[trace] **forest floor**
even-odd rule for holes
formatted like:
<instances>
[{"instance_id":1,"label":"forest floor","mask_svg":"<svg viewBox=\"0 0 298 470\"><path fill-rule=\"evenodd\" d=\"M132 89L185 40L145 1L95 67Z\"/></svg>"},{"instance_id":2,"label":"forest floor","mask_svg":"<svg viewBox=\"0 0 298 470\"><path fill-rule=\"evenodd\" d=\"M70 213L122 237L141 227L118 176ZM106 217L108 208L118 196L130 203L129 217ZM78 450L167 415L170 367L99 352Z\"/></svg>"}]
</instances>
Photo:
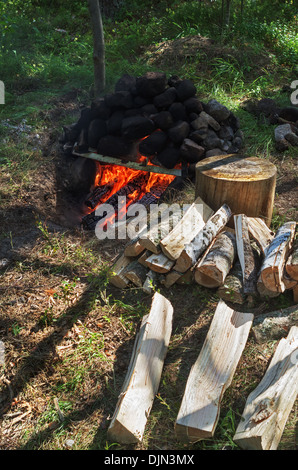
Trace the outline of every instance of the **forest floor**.
<instances>
[{"instance_id":1,"label":"forest floor","mask_svg":"<svg viewBox=\"0 0 298 470\"><path fill-rule=\"evenodd\" d=\"M62 124L77 121L82 100L81 90L75 90L65 95L49 99L46 110L38 115L44 125L34 128L17 130L8 126L7 133L16 146L29 146L35 155L35 165L23 178L14 167L1 171L1 203L0 216L1 234L0 257L0 336L5 348L5 366L0 373L1 398L0 449L71 449L189 450L237 448L232 439L248 395L263 377L277 345L276 340L260 345L250 335L231 385L223 397L219 422L213 439L190 445L181 444L175 439L174 426L190 368L196 359L207 333L218 299L215 291L195 285L159 289L171 302L174 308L173 332L159 387L141 444L127 446L107 441L107 431L129 363L135 336L142 317L150 309L151 297L134 288L119 291L108 283L108 268L121 250L123 243L115 241L99 241L94 234L83 230L79 223L79 201L64 191L63 178L67 167L58 142ZM266 156L276 165L278 172L273 227L287 220L297 220L298 197L297 188L297 158L288 152L280 153L274 151ZM182 41L177 47L163 43L147 54L153 66L167 70L171 61L179 60ZM297 447L297 403L289 416L280 444L280 449L293 450ZM288 291L277 298L257 303L251 309L257 315L293 305L292 293ZM184 52L206 55L212 51L217 58L223 54L211 43L199 46L184 38ZM194 197L193 188L181 195L191 201ZM255 136L247 131L247 143ZM239 107L240 122L244 115Z\"/></svg>"}]
</instances>

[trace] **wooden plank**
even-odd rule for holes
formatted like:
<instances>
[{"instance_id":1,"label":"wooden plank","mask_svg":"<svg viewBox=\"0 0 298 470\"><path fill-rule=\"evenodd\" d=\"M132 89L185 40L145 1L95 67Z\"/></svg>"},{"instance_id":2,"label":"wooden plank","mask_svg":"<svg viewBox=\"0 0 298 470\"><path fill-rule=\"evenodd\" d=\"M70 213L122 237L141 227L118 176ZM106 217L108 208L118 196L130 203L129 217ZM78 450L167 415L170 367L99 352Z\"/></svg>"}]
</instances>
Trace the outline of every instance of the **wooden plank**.
<instances>
[{"instance_id":1,"label":"wooden plank","mask_svg":"<svg viewBox=\"0 0 298 470\"><path fill-rule=\"evenodd\" d=\"M256 294L257 272L257 267L255 258L252 247L250 241L248 229L248 223L247 218L245 214L238 214L234 216L234 221L236 236L237 251L239 260L241 265L243 277L243 290L244 294Z\"/></svg>"},{"instance_id":2,"label":"wooden plank","mask_svg":"<svg viewBox=\"0 0 298 470\"><path fill-rule=\"evenodd\" d=\"M263 255L267 247L271 242L274 237L274 232L271 231L266 224L263 219L255 217L247 217L247 221L249 234L253 237L262 251Z\"/></svg>"},{"instance_id":3,"label":"wooden plank","mask_svg":"<svg viewBox=\"0 0 298 470\"><path fill-rule=\"evenodd\" d=\"M129 161L131 160L125 161L123 158L121 159L113 157L100 155L91 151L89 152L81 153L77 152L76 147L75 143L74 149L72 153L75 155L94 160L106 164L113 164L127 168L153 173L166 174L176 176L182 176L182 169L169 169L161 167L150 165L144 165L141 163L135 162Z\"/></svg>"},{"instance_id":4,"label":"wooden plank","mask_svg":"<svg viewBox=\"0 0 298 470\"><path fill-rule=\"evenodd\" d=\"M193 239L190 243L185 246L178 259L175 266L175 270L182 273L185 272L193 266L219 233L225 226L231 217L232 215L230 208L225 203L216 213L212 215Z\"/></svg>"},{"instance_id":5,"label":"wooden plank","mask_svg":"<svg viewBox=\"0 0 298 470\"><path fill-rule=\"evenodd\" d=\"M175 429L178 439L187 442L193 442L213 436L219 417L221 400L225 391L230 384L246 343L253 319L253 314L238 312L228 307L221 299L217 307L204 343L199 355L190 372L179 412L175 424Z\"/></svg>"},{"instance_id":6,"label":"wooden plank","mask_svg":"<svg viewBox=\"0 0 298 470\"><path fill-rule=\"evenodd\" d=\"M185 246L190 243L214 212L210 207L206 205L202 199L198 197L185 213L180 221L168 235L164 239L160 241L160 245L163 252L169 259L176 260L178 259Z\"/></svg>"},{"instance_id":7,"label":"wooden plank","mask_svg":"<svg viewBox=\"0 0 298 470\"><path fill-rule=\"evenodd\" d=\"M158 254L153 254L147 258L145 262L148 267L153 271L160 273L166 273L170 271L174 265L175 263L174 261L170 260L162 253Z\"/></svg>"},{"instance_id":8,"label":"wooden plank","mask_svg":"<svg viewBox=\"0 0 298 470\"><path fill-rule=\"evenodd\" d=\"M236 254L236 239L235 235L227 231L222 231L215 239L214 243L211 248L197 265L194 270L194 278L197 283L206 287L213 288L221 286L224 282L233 265Z\"/></svg>"},{"instance_id":9,"label":"wooden plank","mask_svg":"<svg viewBox=\"0 0 298 470\"><path fill-rule=\"evenodd\" d=\"M151 309L148 315L144 317L138 334L135 341L130 363L116 407L115 411L108 430L108 438L113 442L125 443L128 444L142 441L143 435L148 417L152 407L155 396L158 390L164 361L168 347L172 330L173 312L173 308L170 302L159 293L155 293L152 302Z\"/></svg>"},{"instance_id":10,"label":"wooden plank","mask_svg":"<svg viewBox=\"0 0 298 470\"><path fill-rule=\"evenodd\" d=\"M259 282L264 284L264 285L269 291L276 292L285 292L286 287L282 279L286 260L291 249L295 233L296 223L297 222L291 221L282 225L278 230L274 238L265 251L265 257L261 267L259 278Z\"/></svg>"},{"instance_id":11,"label":"wooden plank","mask_svg":"<svg viewBox=\"0 0 298 470\"><path fill-rule=\"evenodd\" d=\"M242 449L249 450L276 450L278 446L287 420L296 398L298 391L298 369L297 365L298 361L298 326L292 326L287 338L281 339L266 372L261 381L251 394L248 396L242 416L233 439Z\"/></svg>"}]
</instances>

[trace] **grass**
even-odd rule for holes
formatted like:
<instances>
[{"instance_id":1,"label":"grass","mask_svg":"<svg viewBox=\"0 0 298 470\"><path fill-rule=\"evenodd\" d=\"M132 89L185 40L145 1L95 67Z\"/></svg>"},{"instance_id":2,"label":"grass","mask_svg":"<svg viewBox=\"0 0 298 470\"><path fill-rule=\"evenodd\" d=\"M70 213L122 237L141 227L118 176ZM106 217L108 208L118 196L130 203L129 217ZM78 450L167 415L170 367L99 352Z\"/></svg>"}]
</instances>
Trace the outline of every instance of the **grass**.
<instances>
[{"instance_id":1,"label":"grass","mask_svg":"<svg viewBox=\"0 0 298 470\"><path fill-rule=\"evenodd\" d=\"M60 201L50 198L58 190L53 175L56 159L55 146L63 124L76 122L81 106L89 105L92 95L92 45L86 3L74 1L71 16L65 6L53 4L55 14L37 1L33 9L30 0L21 2L2 2L0 26L3 34L0 52L1 79L6 84L6 104L0 107L1 244L14 254L8 265L1 269L0 286L1 292L0 339L4 339L7 359L1 375L1 409L13 393L13 411L21 417L29 402L31 412L14 425L7 409L2 415L4 433L0 438L0 448L43 449L66 449L67 439L75 440L72 449L123 450L216 450L236 447L232 440L246 397L261 378L276 344L258 345L250 338L232 383L224 397L218 425L213 439L186 446L175 441L174 426L188 373L200 350L218 300L215 292L189 285L187 297L183 286L164 292L173 304L175 312L173 331L158 393L148 420L143 444L127 446L108 441L106 432L126 373L135 336L141 319L148 311L151 299L138 288L115 292L109 283L109 266L120 248L72 228L55 226ZM215 7L199 8L199 2L182 2L168 6L168 2L143 2L142 9L136 0L112 19L105 18L107 93L122 73L140 75L149 70L162 70L193 80L202 99L214 97L231 108L240 120L245 136L245 152L280 162L281 156L275 151L271 126L260 123L241 106L249 98L272 97L287 105L290 97L282 92L282 86L296 78L297 38L294 19L285 16L283 23L275 18L265 20L247 10L240 24L234 15L230 31L220 32L220 14ZM204 50L179 54L180 41L186 36L195 37L198 33L215 39L216 52L212 57ZM294 448L296 407L292 412L281 443L282 448ZM283 295L263 306L267 311L291 305L291 296ZM162 40L178 46L168 62L159 54ZM275 230L287 219L288 214L275 209L271 226ZM298 152L291 149L282 157L291 169ZM194 188L190 185L180 197L185 201L193 201ZM64 418L60 420L56 400ZM73 98L63 99L73 92Z\"/></svg>"}]
</instances>

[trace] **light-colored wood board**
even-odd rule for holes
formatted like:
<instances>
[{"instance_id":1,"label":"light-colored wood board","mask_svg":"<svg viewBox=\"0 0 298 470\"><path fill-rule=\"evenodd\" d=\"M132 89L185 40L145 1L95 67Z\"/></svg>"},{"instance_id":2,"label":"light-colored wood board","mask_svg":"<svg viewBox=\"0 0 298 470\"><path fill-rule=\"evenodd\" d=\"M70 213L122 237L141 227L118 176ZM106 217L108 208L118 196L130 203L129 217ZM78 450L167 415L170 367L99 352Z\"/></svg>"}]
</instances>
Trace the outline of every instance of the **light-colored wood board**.
<instances>
[{"instance_id":1,"label":"light-colored wood board","mask_svg":"<svg viewBox=\"0 0 298 470\"><path fill-rule=\"evenodd\" d=\"M195 442L199 440L209 438L214 435L220 412L220 405L224 392L230 385L247 340L253 319L253 314L238 312L232 309L221 300L218 304L208 332L202 348L196 361L192 367L188 378L182 401L175 425L176 434L179 440L186 442Z\"/></svg>"},{"instance_id":2,"label":"light-colored wood board","mask_svg":"<svg viewBox=\"0 0 298 470\"><path fill-rule=\"evenodd\" d=\"M277 450L285 425L296 398L298 391L298 326L292 326L287 338L281 339L266 372L261 381L258 385L248 397L242 414L242 418L239 423L233 439L242 449L249 450Z\"/></svg>"}]
</instances>

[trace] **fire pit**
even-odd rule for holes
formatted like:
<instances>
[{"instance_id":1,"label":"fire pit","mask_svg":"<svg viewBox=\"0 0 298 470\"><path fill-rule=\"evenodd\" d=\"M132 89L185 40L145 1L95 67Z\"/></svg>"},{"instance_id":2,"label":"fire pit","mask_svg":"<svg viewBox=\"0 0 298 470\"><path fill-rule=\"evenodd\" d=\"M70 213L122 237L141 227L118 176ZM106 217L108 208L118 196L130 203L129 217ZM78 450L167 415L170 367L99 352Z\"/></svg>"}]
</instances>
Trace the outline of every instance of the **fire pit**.
<instances>
[{"instance_id":1,"label":"fire pit","mask_svg":"<svg viewBox=\"0 0 298 470\"><path fill-rule=\"evenodd\" d=\"M139 78L125 74L117 81L114 92L93 101L90 106L82 109L79 121L69 126L64 126L63 149L68 154L96 161L93 183L85 203L86 213L81 220L85 228L94 229L101 216L96 216L95 211L97 207L106 202L116 206L119 197L126 196L127 209L131 203L138 202L147 206L156 202L168 187L179 177L179 180L194 177L194 168L197 162L207 157L237 153L242 146L243 137L238 120L232 112L213 98L206 103L197 98L195 85L189 80L173 76L168 79L164 73L150 72Z\"/></svg>"}]
</instances>

